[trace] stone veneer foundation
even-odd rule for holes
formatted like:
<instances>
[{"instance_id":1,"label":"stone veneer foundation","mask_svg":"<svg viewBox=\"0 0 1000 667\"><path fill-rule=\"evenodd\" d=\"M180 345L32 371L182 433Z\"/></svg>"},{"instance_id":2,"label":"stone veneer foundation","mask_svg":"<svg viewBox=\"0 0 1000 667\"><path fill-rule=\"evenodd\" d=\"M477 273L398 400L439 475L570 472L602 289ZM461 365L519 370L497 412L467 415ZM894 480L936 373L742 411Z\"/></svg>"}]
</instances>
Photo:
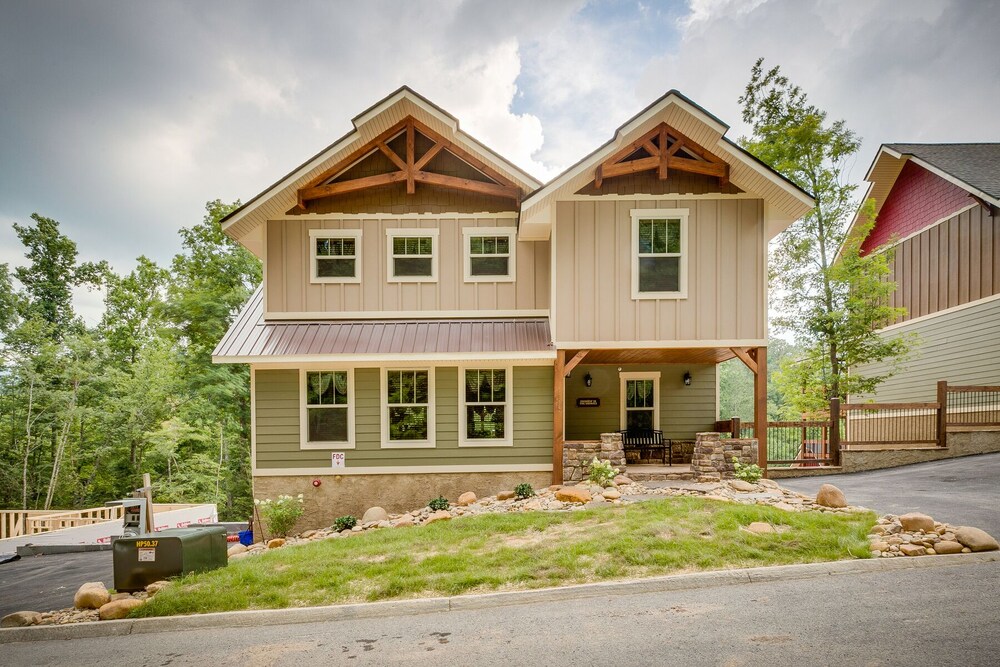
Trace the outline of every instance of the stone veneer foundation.
<instances>
[{"instance_id":1,"label":"stone veneer foundation","mask_svg":"<svg viewBox=\"0 0 1000 667\"><path fill-rule=\"evenodd\" d=\"M692 472L697 474L699 479L721 479L733 477L735 470L734 461L739 460L742 465L756 464L758 455L758 441L754 439L722 439L720 433L714 432L697 433L691 465Z\"/></svg>"},{"instance_id":2,"label":"stone veneer foundation","mask_svg":"<svg viewBox=\"0 0 1000 667\"><path fill-rule=\"evenodd\" d=\"M625 454L620 433L601 433L601 441L565 442L563 448L563 482L570 482L579 481L588 476L590 462L595 458L602 461L607 461L620 470L624 472L626 464Z\"/></svg>"}]
</instances>

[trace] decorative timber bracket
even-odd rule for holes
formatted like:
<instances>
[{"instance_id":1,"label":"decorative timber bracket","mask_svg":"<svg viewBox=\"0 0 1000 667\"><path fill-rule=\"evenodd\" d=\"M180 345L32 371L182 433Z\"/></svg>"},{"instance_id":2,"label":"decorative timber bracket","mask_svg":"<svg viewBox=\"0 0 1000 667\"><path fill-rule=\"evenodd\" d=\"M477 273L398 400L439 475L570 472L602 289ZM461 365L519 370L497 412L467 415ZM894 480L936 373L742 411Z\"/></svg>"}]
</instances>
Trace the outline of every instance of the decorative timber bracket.
<instances>
[{"instance_id":1,"label":"decorative timber bracket","mask_svg":"<svg viewBox=\"0 0 1000 667\"><path fill-rule=\"evenodd\" d=\"M664 122L657 126L607 159L595 169L594 187L600 188L605 178L655 170L660 180L667 180L670 169L717 177L721 187L729 184L729 165L724 161Z\"/></svg>"},{"instance_id":2,"label":"decorative timber bracket","mask_svg":"<svg viewBox=\"0 0 1000 667\"><path fill-rule=\"evenodd\" d=\"M513 200L515 206L519 205L522 192L516 183L480 159L411 116L406 118L377 136L298 189L297 195L298 207L304 209L308 201L405 182L407 195L415 195L417 183L465 191ZM442 152L450 153L477 171L484 179L461 177L433 172L430 162ZM345 172L369 157L379 152L391 162L395 169L381 173L353 178L343 178ZM421 135L432 144L417 156L417 135ZM399 152L390 147L390 143L400 144L399 137L405 133L405 149Z\"/></svg>"}]
</instances>

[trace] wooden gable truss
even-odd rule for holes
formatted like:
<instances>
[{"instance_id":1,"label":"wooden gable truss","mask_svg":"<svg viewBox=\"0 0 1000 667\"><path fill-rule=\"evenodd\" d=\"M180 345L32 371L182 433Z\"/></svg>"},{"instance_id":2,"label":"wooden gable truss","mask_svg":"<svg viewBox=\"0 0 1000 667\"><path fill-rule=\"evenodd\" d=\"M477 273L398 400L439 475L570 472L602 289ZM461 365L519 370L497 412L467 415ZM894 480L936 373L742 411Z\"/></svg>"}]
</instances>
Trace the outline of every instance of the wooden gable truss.
<instances>
[{"instance_id":1,"label":"wooden gable truss","mask_svg":"<svg viewBox=\"0 0 1000 667\"><path fill-rule=\"evenodd\" d=\"M729 184L729 165L724 161L664 122L659 125L617 152L598 166L595 170L594 186L600 188L605 178L655 170L659 180L667 180L670 169L717 177L721 187Z\"/></svg>"},{"instance_id":2,"label":"wooden gable truss","mask_svg":"<svg viewBox=\"0 0 1000 667\"><path fill-rule=\"evenodd\" d=\"M353 152L297 190L298 207L303 210L309 201L367 189L405 182L407 195L415 194L418 183L510 199L518 206L523 193L516 183L471 153L436 132L412 116L407 117ZM431 170L430 163L441 151L446 151L474 168L488 181L437 173ZM390 160L397 169L385 173L342 180L336 180L352 167L378 151ZM387 145L405 132L405 154L401 155ZM433 143L422 155L416 155L417 133Z\"/></svg>"}]
</instances>

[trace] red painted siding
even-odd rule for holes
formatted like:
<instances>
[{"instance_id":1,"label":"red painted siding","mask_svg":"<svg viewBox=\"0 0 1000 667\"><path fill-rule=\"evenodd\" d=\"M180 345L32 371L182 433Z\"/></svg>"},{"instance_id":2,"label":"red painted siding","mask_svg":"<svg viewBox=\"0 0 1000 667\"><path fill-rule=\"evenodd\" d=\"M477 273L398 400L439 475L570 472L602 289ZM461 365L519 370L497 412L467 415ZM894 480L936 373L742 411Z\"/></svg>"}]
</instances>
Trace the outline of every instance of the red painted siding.
<instances>
[{"instance_id":1,"label":"red painted siding","mask_svg":"<svg viewBox=\"0 0 1000 667\"><path fill-rule=\"evenodd\" d=\"M909 160L904 166L879 213L875 226L862 246L863 254L872 251L893 237L904 238L925 228L973 202L965 190L923 168Z\"/></svg>"}]
</instances>

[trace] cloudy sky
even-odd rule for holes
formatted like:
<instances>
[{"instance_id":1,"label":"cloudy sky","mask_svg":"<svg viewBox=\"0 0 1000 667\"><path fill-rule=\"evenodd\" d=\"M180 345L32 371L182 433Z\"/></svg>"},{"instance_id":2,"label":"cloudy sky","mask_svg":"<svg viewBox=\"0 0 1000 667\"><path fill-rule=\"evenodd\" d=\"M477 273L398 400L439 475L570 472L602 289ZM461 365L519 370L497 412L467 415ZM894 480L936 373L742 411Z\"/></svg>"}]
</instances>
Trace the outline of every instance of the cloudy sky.
<instances>
[{"instance_id":1,"label":"cloudy sky","mask_svg":"<svg viewBox=\"0 0 1000 667\"><path fill-rule=\"evenodd\" d=\"M32 212L59 219L86 259L108 259L118 271L128 271L141 253L165 264L178 249L177 229L200 221L207 199L247 200L350 129L351 117L405 82L458 117L463 128L544 181L607 140L618 125L667 90L675 87L727 122L734 140L742 133L737 100L757 56L779 66L821 106L864 136L864 147L851 176L859 182L880 142L1000 141L1000 67L994 46L1000 25L1000 10L986 0L682 0L664 1L503 0L367 2L105 1L0 0L0 263L23 261L10 223L27 221ZM78 304L89 321L98 318L100 295L82 295Z\"/></svg>"}]
</instances>

